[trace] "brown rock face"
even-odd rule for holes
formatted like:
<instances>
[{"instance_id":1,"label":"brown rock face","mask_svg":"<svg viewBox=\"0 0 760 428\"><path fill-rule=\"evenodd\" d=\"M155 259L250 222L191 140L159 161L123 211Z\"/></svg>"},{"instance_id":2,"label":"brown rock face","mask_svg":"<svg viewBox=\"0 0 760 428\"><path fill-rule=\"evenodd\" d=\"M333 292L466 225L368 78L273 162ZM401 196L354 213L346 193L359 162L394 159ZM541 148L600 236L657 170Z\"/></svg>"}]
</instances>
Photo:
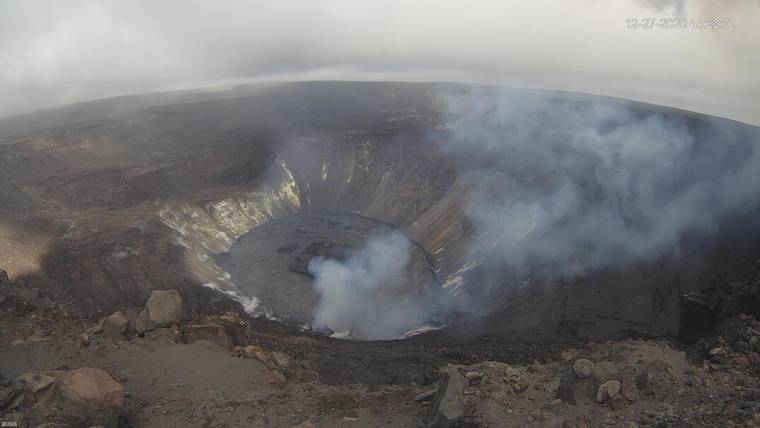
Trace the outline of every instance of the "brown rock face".
<instances>
[{"instance_id":1,"label":"brown rock face","mask_svg":"<svg viewBox=\"0 0 760 428\"><path fill-rule=\"evenodd\" d=\"M44 371L36 373L28 373L17 378L23 387L13 406L23 413L30 426L38 426L46 422L55 421L66 426L92 426L116 427L118 423L118 410L123 404L123 387L102 369L89 367L66 371Z\"/></svg>"},{"instance_id":2,"label":"brown rock face","mask_svg":"<svg viewBox=\"0 0 760 428\"><path fill-rule=\"evenodd\" d=\"M144 312L151 327L144 330L149 330L153 328L166 327L180 322L182 316L183 306L183 302L182 298L176 290L157 290L152 293L145 306ZM145 316L141 313L137 323L140 324L140 319Z\"/></svg>"},{"instance_id":3,"label":"brown rock face","mask_svg":"<svg viewBox=\"0 0 760 428\"><path fill-rule=\"evenodd\" d=\"M120 339L127 331L129 323L128 317L122 311L117 311L103 320L103 329L102 331L103 335L112 339Z\"/></svg>"},{"instance_id":4,"label":"brown rock face","mask_svg":"<svg viewBox=\"0 0 760 428\"><path fill-rule=\"evenodd\" d=\"M157 326L165 326L177 323L181 320L182 312L182 298L176 290L156 290L151 295L146 305L146 309L151 321Z\"/></svg>"},{"instance_id":5,"label":"brown rock face","mask_svg":"<svg viewBox=\"0 0 760 428\"><path fill-rule=\"evenodd\" d=\"M123 403L123 389L122 385L115 381L110 375L100 368L82 368L78 369L65 371L48 371L43 374L52 377L58 380L61 393L68 397L78 401L99 407L120 407Z\"/></svg>"}]
</instances>

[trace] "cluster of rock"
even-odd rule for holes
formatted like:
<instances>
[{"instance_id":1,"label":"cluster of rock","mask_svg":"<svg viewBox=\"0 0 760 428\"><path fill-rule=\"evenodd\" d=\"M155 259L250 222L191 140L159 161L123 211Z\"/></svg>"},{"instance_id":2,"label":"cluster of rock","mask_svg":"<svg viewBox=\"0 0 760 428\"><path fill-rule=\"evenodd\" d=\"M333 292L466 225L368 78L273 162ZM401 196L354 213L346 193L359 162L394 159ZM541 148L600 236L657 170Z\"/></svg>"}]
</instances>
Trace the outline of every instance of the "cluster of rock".
<instances>
[{"instance_id":1,"label":"cluster of rock","mask_svg":"<svg viewBox=\"0 0 760 428\"><path fill-rule=\"evenodd\" d=\"M79 341L82 346L88 346L96 334L112 340L120 340L133 333L142 336L149 334L168 338L176 343L191 343L200 340L213 343L228 350L234 357L255 359L267 366L270 383L280 385L285 383L287 379L303 380L306 372L298 366L294 360L282 352L269 352L251 343L251 333L250 324L235 313L229 313L205 317L195 322L181 325L183 310L182 298L176 290L156 290L151 295L142 311L136 316L130 316L129 312L118 311L103 319L97 324L80 335Z\"/></svg>"},{"instance_id":2,"label":"cluster of rock","mask_svg":"<svg viewBox=\"0 0 760 428\"><path fill-rule=\"evenodd\" d=\"M686 293L682 297L680 308L679 340L688 344L694 344L702 338L717 334L716 328L724 321L742 314L760 319L760 279L748 281L716 284L699 291Z\"/></svg>"},{"instance_id":3,"label":"cluster of rock","mask_svg":"<svg viewBox=\"0 0 760 428\"><path fill-rule=\"evenodd\" d=\"M133 311L117 311L103 319L98 323L79 335L79 346L88 347L96 335L100 335L111 340L119 340L134 334L142 336L149 332L168 329L176 329L182 319L183 311L183 299L176 290L154 290L148 300L143 310L138 314ZM160 331L168 336L176 335L175 331Z\"/></svg>"},{"instance_id":4,"label":"cluster of rock","mask_svg":"<svg viewBox=\"0 0 760 428\"><path fill-rule=\"evenodd\" d=\"M315 373L308 372L298 365L296 361L288 355L281 352L268 352L261 348L255 345L249 345L245 346L237 346L232 350L231 355L238 358L248 358L257 360L266 366L270 384L283 385L288 379L292 379L300 381L305 380L306 377Z\"/></svg>"},{"instance_id":5,"label":"cluster of rock","mask_svg":"<svg viewBox=\"0 0 760 428\"><path fill-rule=\"evenodd\" d=\"M712 365L728 365L738 368L742 368L754 373L760 373L760 321L749 315L741 314L721 321L716 328L716 335L705 337L699 340L695 348L700 355L708 359Z\"/></svg>"},{"instance_id":6,"label":"cluster of rock","mask_svg":"<svg viewBox=\"0 0 760 428\"><path fill-rule=\"evenodd\" d=\"M604 405L609 405L612 410L619 410L625 407L628 402L633 402L639 400L639 390L647 387L649 376L649 372L646 367L631 366L616 372L606 372L602 370L595 370L594 362L583 358L578 358L574 362L571 370L567 371L560 379L559 385L554 397L570 404L576 405L593 397L595 401Z\"/></svg>"},{"instance_id":7,"label":"cluster of rock","mask_svg":"<svg viewBox=\"0 0 760 428\"><path fill-rule=\"evenodd\" d=\"M754 372L760 372L760 311L760 279L726 283L716 283L699 291L690 292L683 295L680 307L679 339L688 344L694 344L695 357L706 359L712 365L730 365Z\"/></svg>"},{"instance_id":8,"label":"cluster of rock","mask_svg":"<svg viewBox=\"0 0 760 428\"><path fill-rule=\"evenodd\" d=\"M0 313L21 317L26 315L37 309L50 309L55 307L55 303L41 290L35 287L30 286L24 279L18 279L12 281L5 270L0 269Z\"/></svg>"},{"instance_id":9,"label":"cluster of rock","mask_svg":"<svg viewBox=\"0 0 760 428\"><path fill-rule=\"evenodd\" d=\"M307 377L315 377L315 373L302 369L293 358L281 352L269 351L252 344L250 323L238 314L234 313L203 317L192 322L183 322L184 311L182 298L176 290L157 290L152 292L143 309L139 312L129 310L117 311L107 316L78 336L79 347L88 347L100 340L116 341L130 340L136 337L157 338L167 338L174 343L189 343L197 341L207 341L227 349L233 357L254 359L262 363L267 369L272 384L283 385L288 379L303 380ZM84 426L117 426L119 421L119 411L124 399L123 387L102 369L86 367L67 371L44 371L25 374L12 381L4 381L0 390L0 414L4 421L11 420L23 426L33 426L52 422L71 427ZM8 284L4 272L0 270L0 280Z\"/></svg>"},{"instance_id":10,"label":"cluster of rock","mask_svg":"<svg viewBox=\"0 0 760 428\"><path fill-rule=\"evenodd\" d=\"M436 389L426 391L415 397L415 401L420 401L432 400L432 410L425 423L430 427L453 427L461 423L466 413L466 396L476 394L477 391L469 390L469 386L479 386L498 385L498 389L505 389L504 393L513 394L521 394L528 389L529 384L520 370L510 365L499 362L487 361L473 366L447 366L440 371L440 376Z\"/></svg>"},{"instance_id":11,"label":"cluster of rock","mask_svg":"<svg viewBox=\"0 0 760 428\"><path fill-rule=\"evenodd\" d=\"M449 366L441 370L437 388L423 391L413 399L418 402L432 401L432 405L425 423L431 427L445 427L465 425L494 424L494 420L481 420L483 409L495 405L511 415L510 423L547 426L576 426L575 418L582 412L586 415L608 415L611 421L621 423L634 417L641 419L643 424L666 423L680 421L677 413L642 414L642 408L651 408L657 397L684 382L703 382L697 375L683 375L683 368L676 370L666 361L659 359L642 359L633 365L621 359L595 361L577 356L580 352L574 351L557 362L549 364L533 364L526 367L520 367L500 362L489 361L467 366ZM598 355L587 350L588 355Z\"/></svg>"},{"instance_id":12,"label":"cluster of rock","mask_svg":"<svg viewBox=\"0 0 760 428\"><path fill-rule=\"evenodd\" d=\"M71 370L48 370L23 374L14 380L5 380L0 391L0 414L5 422L16 422L17 426L39 426L51 423L55 426L88 427L93 426L114 427L119 425L119 411L123 403L124 395L123 386L101 368L84 367ZM126 311L118 311L104 318L97 324L81 334L78 339L80 346L87 347L98 336L113 340L120 340L133 333L137 334L177 325L182 319L182 299L175 290L157 290L151 295L140 315ZM30 303L40 299L39 292L23 284L11 283L4 271L0 271L2 294L0 298L0 308L15 315L23 315L45 306Z\"/></svg>"},{"instance_id":13,"label":"cluster of rock","mask_svg":"<svg viewBox=\"0 0 760 428\"><path fill-rule=\"evenodd\" d=\"M86 367L77 369L64 371L56 370L27 373L22 375L13 381L6 381L3 389L0 390L0 415L4 422L15 422L17 426L41 426L46 423L54 426L87 427L93 426L116 427L119 422L119 410L123 403L124 394L122 385L102 369Z\"/></svg>"}]
</instances>

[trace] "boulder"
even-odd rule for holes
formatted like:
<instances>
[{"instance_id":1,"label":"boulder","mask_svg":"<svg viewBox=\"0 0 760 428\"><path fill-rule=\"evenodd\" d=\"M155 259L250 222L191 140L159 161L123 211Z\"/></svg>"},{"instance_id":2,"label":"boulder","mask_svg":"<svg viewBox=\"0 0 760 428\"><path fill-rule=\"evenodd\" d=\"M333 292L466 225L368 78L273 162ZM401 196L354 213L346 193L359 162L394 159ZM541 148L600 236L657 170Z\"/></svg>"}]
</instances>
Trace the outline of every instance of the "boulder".
<instances>
[{"instance_id":1,"label":"boulder","mask_svg":"<svg viewBox=\"0 0 760 428\"><path fill-rule=\"evenodd\" d=\"M122 311L117 311L103 320L102 327L102 334L110 339L119 340L127 331L129 323L128 317Z\"/></svg>"},{"instance_id":2,"label":"boulder","mask_svg":"<svg viewBox=\"0 0 760 428\"><path fill-rule=\"evenodd\" d=\"M429 427L453 427L464 415L464 403L463 398L464 390L468 383L455 367L447 367L443 372L436 392L433 399L433 408L429 423Z\"/></svg>"},{"instance_id":3,"label":"boulder","mask_svg":"<svg viewBox=\"0 0 760 428\"><path fill-rule=\"evenodd\" d=\"M22 388L15 407L22 412L31 426L37 426L42 423L53 421L69 426L88 426L97 425L107 427L115 427L118 423L118 410L123 404L123 387L104 371L98 368L82 368L68 371L46 371L24 374L17 379Z\"/></svg>"},{"instance_id":4,"label":"boulder","mask_svg":"<svg viewBox=\"0 0 760 428\"><path fill-rule=\"evenodd\" d=\"M173 290L157 290L153 291L146 304L144 309L147 313L148 318L154 328L161 327L167 327L179 323L182 317L183 307L183 299L177 291Z\"/></svg>"},{"instance_id":5,"label":"boulder","mask_svg":"<svg viewBox=\"0 0 760 428\"><path fill-rule=\"evenodd\" d=\"M604 403L609 401L613 398L619 395L621 390L621 383L615 380L611 380L601 384L597 390L596 399L597 402Z\"/></svg>"},{"instance_id":6,"label":"boulder","mask_svg":"<svg viewBox=\"0 0 760 428\"><path fill-rule=\"evenodd\" d=\"M582 379L588 378L592 375L594 366L593 362L587 359L581 359L577 359L573 365L573 370L576 375L577 376Z\"/></svg>"},{"instance_id":7,"label":"boulder","mask_svg":"<svg viewBox=\"0 0 760 428\"><path fill-rule=\"evenodd\" d=\"M183 301L177 290L157 290L153 291L144 308L139 314L134 322L134 327L138 334L142 335L146 332L154 330L158 328L171 326L180 322L182 317L183 309Z\"/></svg>"},{"instance_id":8,"label":"boulder","mask_svg":"<svg viewBox=\"0 0 760 428\"><path fill-rule=\"evenodd\" d=\"M639 391L637 386L635 377L631 375L626 375L622 377L621 386L621 395L626 399L630 401L635 401L639 399Z\"/></svg>"},{"instance_id":9,"label":"boulder","mask_svg":"<svg viewBox=\"0 0 760 428\"><path fill-rule=\"evenodd\" d=\"M123 386L117 382L106 372L99 368L92 368L86 367L83 368L65 371L47 371L42 373L47 376L53 377L58 381L60 390L64 394L73 399L78 401L99 407L106 407L108 408L119 407L123 404Z\"/></svg>"},{"instance_id":10,"label":"boulder","mask_svg":"<svg viewBox=\"0 0 760 428\"><path fill-rule=\"evenodd\" d=\"M586 401L595 399L598 386L598 381L593 377L582 379L578 377L572 369L568 369L561 376L554 398L559 399L571 405L577 405Z\"/></svg>"},{"instance_id":11,"label":"boulder","mask_svg":"<svg viewBox=\"0 0 760 428\"><path fill-rule=\"evenodd\" d=\"M519 394L523 392L528 389L529 385L527 381L523 378L521 372L516 368L508 366L504 370L504 376L503 381L508 384L509 384L513 392Z\"/></svg>"}]
</instances>

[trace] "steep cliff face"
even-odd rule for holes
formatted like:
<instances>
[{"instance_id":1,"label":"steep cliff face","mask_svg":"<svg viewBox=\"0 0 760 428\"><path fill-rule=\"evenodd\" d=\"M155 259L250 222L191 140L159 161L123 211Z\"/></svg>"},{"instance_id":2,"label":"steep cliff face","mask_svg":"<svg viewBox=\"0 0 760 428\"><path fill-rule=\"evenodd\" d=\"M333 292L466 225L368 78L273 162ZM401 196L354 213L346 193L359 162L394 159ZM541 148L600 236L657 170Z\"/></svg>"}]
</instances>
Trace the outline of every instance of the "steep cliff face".
<instances>
[{"instance_id":1,"label":"steep cliff face","mask_svg":"<svg viewBox=\"0 0 760 428\"><path fill-rule=\"evenodd\" d=\"M243 240L274 233L258 227L269 224L284 238L282 245L299 244L298 252L315 243L361 246L373 227L342 228L354 224L349 216L360 216L379 226L388 225L406 235L420 250L415 259L434 274L433 284L447 297L435 301L451 319L494 312L487 328L526 334L536 331L559 337L605 337L620 331L633 330L651 334L676 331L679 294L708 282L738 280L757 271L754 263L760 256L756 218L751 211L728 219L713 236L694 234L684 237L683 253L552 280L522 276L493 263L499 238L479 230L468 207L473 194L483 191L469 173L494 166L502 151L476 156L450 149L457 119L439 105L441 91L467 92L469 88L448 85L332 82L270 86L251 93L219 94L219 98L139 109L118 115L0 139L0 241L4 267L15 277L32 276L73 310L86 313L107 312L125 305L139 306L152 289L179 288L194 312L214 310L229 304L211 289L220 290L243 304L248 311L278 315L255 293L265 289L240 280L243 271L230 272L224 258ZM288 237L298 233L298 220L317 212L348 216L324 236L303 240ZM267 278L280 278L268 290L283 289L272 301L279 301L310 284L311 278L303 277L288 291L290 256L276 257L281 262ZM528 129L537 139L546 134L572 136L577 131L572 123L549 130ZM289 314L295 322L303 322L316 303L313 293L297 314ZM535 170L523 171L538 187L555 177L534 177ZM290 254L271 247L265 255ZM503 195L499 180L487 183ZM692 117L682 123L700 123L701 119ZM471 328L472 332L486 329L482 323ZM635 106L643 112L653 106Z\"/></svg>"}]
</instances>

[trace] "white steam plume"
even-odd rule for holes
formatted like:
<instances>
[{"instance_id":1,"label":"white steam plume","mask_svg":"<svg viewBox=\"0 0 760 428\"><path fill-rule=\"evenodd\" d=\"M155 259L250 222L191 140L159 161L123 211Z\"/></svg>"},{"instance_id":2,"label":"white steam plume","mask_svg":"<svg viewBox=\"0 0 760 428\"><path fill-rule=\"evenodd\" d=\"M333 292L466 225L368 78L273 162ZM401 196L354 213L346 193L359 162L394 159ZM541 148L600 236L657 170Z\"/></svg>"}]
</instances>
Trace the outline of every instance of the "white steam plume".
<instances>
[{"instance_id":1,"label":"white steam plume","mask_svg":"<svg viewBox=\"0 0 760 428\"><path fill-rule=\"evenodd\" d=\"M314 326L325 327L340 333L350 333L351 337L366 339L395 339L429 319L431 306L413 291L404 291L410 282L405 271L411 257L411 242L398 231L372 237L364 247L353 252L347 260L343 261L318 257L311 260L308 270L315 275L314 285L321 298L314 314Z\"/></svg>"},{"instance_id":2,"label":"white steam plume","mask_svg":"<svg viewBox=\"0 0 760 428\"><path fill-rule=\"evenodd\" d=\"M760 193L760 129L719 119L678 117L664 113L638 111L629 105L604 105L530 98L525 96L478 91L469 94L449 97L447 102L456 138L446 148L458 156L475 160L476 168L464 168L464 178L471 190L465 212L483 237L473 247L478 256L493 245L486 255L492 262L510 267L523 274L576 275L595 269L613 268L633 261L648 260L667 252L678 252L681 237L690 232L711 233L730 215L756 207Z\"/></svg>"}]
</instances>

